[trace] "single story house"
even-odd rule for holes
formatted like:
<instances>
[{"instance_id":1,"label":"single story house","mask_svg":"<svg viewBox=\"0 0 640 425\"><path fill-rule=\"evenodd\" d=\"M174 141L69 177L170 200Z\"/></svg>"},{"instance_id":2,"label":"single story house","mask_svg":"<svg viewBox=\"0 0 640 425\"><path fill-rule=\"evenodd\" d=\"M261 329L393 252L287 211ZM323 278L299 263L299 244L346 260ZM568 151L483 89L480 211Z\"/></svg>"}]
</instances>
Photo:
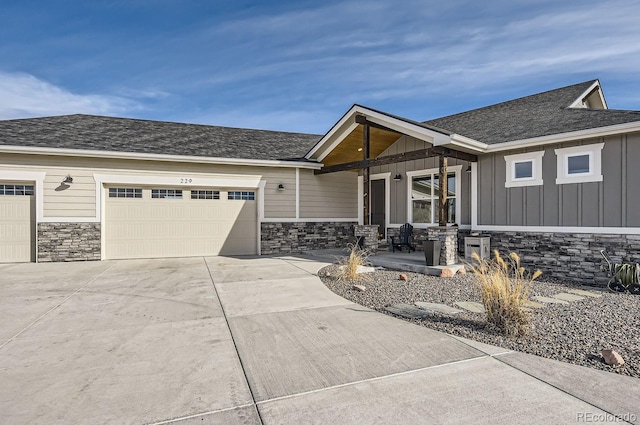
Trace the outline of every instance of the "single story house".
<instances>
[{"instance_id":1,"label":"single story house","mask_svg":"<svg viewBox=\"0 0 640 425\"><path fill-rule=\"evenodd\" d=\"M593 80L422 123L355 104L324 136L83 115L74 115L0 121L0 262L89 260L213 255L273 254L345 246L356 232L373 248L379 239L394 235L403 223L412 223L416 240L439 239L445 241L444 262L454 262L459 238L473 231L491 236L491 248L519 252L526 263L558 277L580 279L601 277L599 249L607 249L616 260L640 261L640 205L640 167L633 165L640 157L640 111L609 110L599 80Z\"/></svg>"}]
</instances>

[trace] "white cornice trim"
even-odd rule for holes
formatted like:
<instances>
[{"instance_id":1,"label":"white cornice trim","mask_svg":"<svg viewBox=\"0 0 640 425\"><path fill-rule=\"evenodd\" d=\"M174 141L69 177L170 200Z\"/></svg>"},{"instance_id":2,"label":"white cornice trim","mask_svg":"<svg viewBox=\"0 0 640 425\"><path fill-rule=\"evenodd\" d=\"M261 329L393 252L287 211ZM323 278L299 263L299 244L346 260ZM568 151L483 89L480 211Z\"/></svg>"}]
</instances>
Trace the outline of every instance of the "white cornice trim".
<instances>
[{"instance_id":1,"label":"white cornice trim","mask_svg":"<svg viewBox=\"0 0 640 425\"><path fill-rule=\"evenodd\" d=\"M519 140L491 145L483 152L487 153L522 148L551 144L583 139L603 137L614 134L634 132L640 132L640 122L631 122L622 124L577 131Z\"/></svg>"},{"instance_id":2,"label":"white cornice trim","mask_svg":"<svg viewBox=\"0 0 640 425\"><path fill-rule=\"evenodd\" d=\"M583 100L595 89L598 88L598 93L602 102L604 106L604 109L608 109L608 107L601 88L599 80L597 80L586 90L570 105L569 104L569 108L581 108Z\"/></svg>"},{"instance_id":3,"label":"white cornice trim","mask_svg":"<svg viewBox=\"0 0 640 425\"><path fill-rule=\"evenodd\" d=\"M90 150L49 148L14 146L0 146L0 153L29 154L82 157L106 158L111 159L132 159L137 160L160 161L199 163L223 165L239 165L252 166L320 169L323 164L298 161L267 160L226 158L171 155L154 154L123 152L95 151Z\"/></svg>"}]
</instances>

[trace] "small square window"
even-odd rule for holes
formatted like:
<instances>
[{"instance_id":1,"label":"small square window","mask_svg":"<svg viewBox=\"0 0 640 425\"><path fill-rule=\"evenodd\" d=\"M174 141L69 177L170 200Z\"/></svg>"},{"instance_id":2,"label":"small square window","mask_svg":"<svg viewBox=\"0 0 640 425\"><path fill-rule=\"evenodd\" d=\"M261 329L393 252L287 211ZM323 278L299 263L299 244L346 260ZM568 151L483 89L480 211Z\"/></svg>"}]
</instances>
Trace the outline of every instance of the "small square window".
<instances>
[{"instance_id":1,"label":"small square window","mask_svg":"<svg viewBox=\"0 0 640 425\"><path fill-rule=\"evenodd\" d=\"M182 190L178 189L152 189L152 199L182 199Z\"/></svg>"},{"instance_id":2,"label":"small square window","mask_svg":"<svg viewBox=\"0 0 640 425\"><path fill-rule=\"evenodd\" d=\"M220 199L220 193L219 191L207 190L191 190L191 199L206 199L215 200Z\"/></svg>"},{"instance_id":3,"label":"small square window","mask_svg":"<svg viewBox=\"0 0 640 425\"><path fill-rule=\"evenodd\" d=\"M229 191L228 194L228 199L231 200L255 200L255 192L251 191Z\"/></svg>"},{"instance_id":4,"label":"small square window","mask_svg":"<svg viewBox=\"0 0 640 425\"><path fill-rule=\"evenodd\" d=\"M533 161L525 161L521 162L514 162L514 180L527 179L533 179Z\"/></svg>"},{"instance_id":5,"label":"small square window","mask_svg":"<svg viewBox=\"0 0 640 425\"><path fill-rule=\"evenodd\" d=\"M108 196L111 198L142 198L142 188L109 188Z\"/></svg>"},{"instance_id":6,"label":"small square window","mask_svg":"<svg viewBox=\"0 0 640 425\"><path fill-rule=\"evenodd\" d=\"M34 186L30 185L0 185L0 195L17 196L29 196L34 195Z\"/></svg>"},{"instance_id":7,"label":"small square window","mask_svg":"<svg viewBox=\"0 0 640 425\"><path fill-rule=\"evenodd\" d=\"M567 156L567 174L571 175L580 174L586 174L590 173L590 154L585 154L583 155Z\"/></svg>"}]
</instances>

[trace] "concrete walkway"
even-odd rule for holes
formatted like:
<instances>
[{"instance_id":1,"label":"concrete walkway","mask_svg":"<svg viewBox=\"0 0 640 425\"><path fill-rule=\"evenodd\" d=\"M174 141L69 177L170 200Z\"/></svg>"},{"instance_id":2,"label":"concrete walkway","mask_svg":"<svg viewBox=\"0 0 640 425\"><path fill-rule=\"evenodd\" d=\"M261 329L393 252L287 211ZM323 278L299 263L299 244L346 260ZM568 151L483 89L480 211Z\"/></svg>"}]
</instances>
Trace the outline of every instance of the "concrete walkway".
<instances>
[{"instance_id":1,"label":"concrete walkway","mask_svg":"<svg viewBox=\"0 0 640 425\"><path fill-rule=\"evenodd\" d=\"M443 334L355 305L327 290L314 273L325 264L309 257L254 258L202 258L97 262L93 263L0 265L0 307L3 319L0 328L0 422L16 424L98 423L247 424L475 423L480 424L619 422L615 414L639 424L640 380L508 351Z\"/></svg>"}]
</instances>

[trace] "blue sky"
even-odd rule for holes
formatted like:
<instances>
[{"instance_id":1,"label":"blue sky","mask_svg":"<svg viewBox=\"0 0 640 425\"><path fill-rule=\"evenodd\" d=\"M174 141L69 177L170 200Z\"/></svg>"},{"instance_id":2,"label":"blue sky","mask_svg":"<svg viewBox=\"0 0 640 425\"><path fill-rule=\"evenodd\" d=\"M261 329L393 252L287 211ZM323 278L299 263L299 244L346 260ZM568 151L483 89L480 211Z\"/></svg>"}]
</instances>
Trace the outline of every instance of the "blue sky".
<instances>
[{"instance_id":1,"label":"blue sky","mask_svg":"<svg viewBox=\"0 0 640 425\"><path fill-rule=\"evenodd\" d=\"M354 102L421 121L596 78L601 80L610 108L640 110L640 0L582 1L509 0L489 1L304 1L214 1L167 0L57 1L3 0L0 4L0 119L82 113L324 134Z\"/></svg>"}]
</instances>

